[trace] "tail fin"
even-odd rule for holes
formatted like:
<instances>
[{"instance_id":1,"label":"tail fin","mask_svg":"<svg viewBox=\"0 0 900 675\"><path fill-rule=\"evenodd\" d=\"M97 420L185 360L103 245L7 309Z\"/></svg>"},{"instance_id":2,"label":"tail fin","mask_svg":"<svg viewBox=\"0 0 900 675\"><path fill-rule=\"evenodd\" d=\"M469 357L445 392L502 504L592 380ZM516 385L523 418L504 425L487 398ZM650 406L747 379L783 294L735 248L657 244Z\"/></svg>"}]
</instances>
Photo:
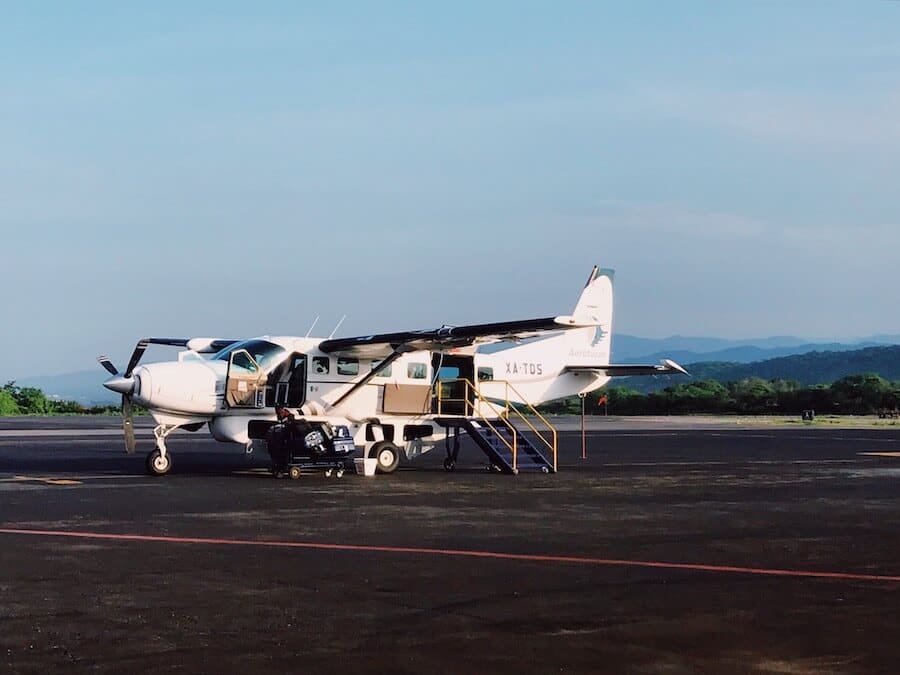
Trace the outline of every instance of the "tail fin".
<instances>
[{"instance_id":1,"label":"tail fin","mask_svg":"<svg viewBox=\"0 0 900 675\"><path fill-rule=\"evenodd\" d=\"M613 270L601 269L595 266L592 271L575 307L572 317L576 323L587 327L568 331L565 334L569 344L568 365L579 366L606 365L610 362L613 307Z\"/></svg>"}]
</instances>

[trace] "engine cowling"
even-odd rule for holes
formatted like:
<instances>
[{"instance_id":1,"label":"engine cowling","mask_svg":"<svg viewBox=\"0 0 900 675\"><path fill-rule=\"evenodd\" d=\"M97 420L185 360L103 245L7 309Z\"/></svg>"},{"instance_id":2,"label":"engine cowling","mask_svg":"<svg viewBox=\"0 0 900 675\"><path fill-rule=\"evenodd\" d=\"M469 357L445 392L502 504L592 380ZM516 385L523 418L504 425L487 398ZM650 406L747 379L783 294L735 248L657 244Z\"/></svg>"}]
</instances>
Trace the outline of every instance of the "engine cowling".
<instances>
[{"instance_id":1,"label":"engine cowling","mask_svg":"<svg viewBox=\"0 0 900 675\"><path fill-rule=\"evenodd\" d=\"M135 370L134 402L145 407L195 414L214 414L217 410L216 387L218 376L208 365L202 362L183 361L179 362L158 363L141 366Z\"/></svg>"}]
</instances>

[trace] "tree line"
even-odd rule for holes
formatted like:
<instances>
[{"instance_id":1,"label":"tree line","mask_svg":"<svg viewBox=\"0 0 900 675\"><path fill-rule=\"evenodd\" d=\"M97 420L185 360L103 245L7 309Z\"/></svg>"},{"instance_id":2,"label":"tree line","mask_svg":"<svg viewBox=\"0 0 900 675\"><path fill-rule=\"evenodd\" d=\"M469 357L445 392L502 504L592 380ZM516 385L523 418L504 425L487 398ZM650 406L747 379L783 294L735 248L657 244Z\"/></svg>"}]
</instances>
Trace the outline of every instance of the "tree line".
<instances>
[{"instance_id":1,"label":"tree line","mask_svg":"<svg viewBox=\"0 0 900 675\"><path fill-rule=\"evenodd\" d=\"M829 385L803 386L794 381L753 377L723 384L715 380L695 380L670 386L660 391L644 393L622 386L608 387L588 394L583 403L587 414L641 415L662 415L700 413L785 414L799 414L805 410L813 410L820 414L858 414L895 413L900 407L900 382L891 382L875 373L845 376ZM0 390L0 416L79 414L116 414L119 409L117 405L85 406L75 401L50 399L39 388L18 386L10 380ZM538 406L542 412L553 414L580 414L582 403L578 397L569 397Z\"/></svg>"},{"instance_id":2,"label":"tree line","mask_svg":"<svg viewBox=\"0 0 900 675\"><path fill-rule=\"evenodd\" d=\"M31 415L88 414L110 414L118 412L118 406L109 405L105 406L84 406L76 401L52 399L46 396L40 388L16 386L15 381L8 381L0 390L0 416Z\"/></svg>"},{"instance_id":3,"label":"tree line","mask_svg":"<svg viewBox=\"0 0 900 675\"><path fill-rule=\"evenodd\" d=\"M655 392L643 393L627 387L610 387L588 394L584 402L586 414L643 415L662 415L695 413L798 414L805 410L813 410L818 414L858 414L895 413L900 405L900 382L891 382L876 374L868 374L845 376L829 385L801 385L794 381L777 379L767 380L757 377L750 377L733 382L722 383L711 379L680 383ZM580 414L582 402L577 396L548 403L540 407L541 411L555 414Z\"/></svg>"}]
</instances>

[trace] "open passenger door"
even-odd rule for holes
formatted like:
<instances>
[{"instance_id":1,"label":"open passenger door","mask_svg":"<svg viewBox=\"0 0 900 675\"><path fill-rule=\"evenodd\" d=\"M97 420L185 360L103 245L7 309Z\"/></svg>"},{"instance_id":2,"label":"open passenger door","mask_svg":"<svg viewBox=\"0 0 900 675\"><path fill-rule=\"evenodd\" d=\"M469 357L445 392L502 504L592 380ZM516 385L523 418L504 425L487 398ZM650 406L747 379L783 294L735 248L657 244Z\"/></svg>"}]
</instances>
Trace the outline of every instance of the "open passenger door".
<instances>
[{"instance_id":1,"label":"open passenger door","mask_svg":"<svg viewBox=\"0 0 900 675\"><path fill-rule=\"evenodd\" d=\"M226 380L225 400L228 407L235 408L263 408L265 403L265 388L267 377L261 368L245 348L231 352Z\"/></svg>"}]
</instances>

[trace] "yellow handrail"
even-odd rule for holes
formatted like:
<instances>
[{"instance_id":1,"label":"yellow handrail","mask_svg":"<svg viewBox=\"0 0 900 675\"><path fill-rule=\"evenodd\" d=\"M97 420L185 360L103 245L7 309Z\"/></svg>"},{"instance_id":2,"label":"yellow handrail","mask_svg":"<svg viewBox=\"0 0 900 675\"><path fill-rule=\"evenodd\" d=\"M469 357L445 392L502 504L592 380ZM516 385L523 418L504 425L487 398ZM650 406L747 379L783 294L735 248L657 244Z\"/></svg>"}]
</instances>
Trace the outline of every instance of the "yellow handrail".
<instances>
[{"instance_id":1,"label":"yellow handrail","mask_svg":"<svg viewBox=\"0 0 900 675\"><path fill-rule=\"evenodd\" d=\"M513 472L517 472L517 444L518 430L512 427L512 444L505 438L474 403L475 398L485 403L498 418L508 418L511 410L516 414L552 454L554 473L558 468L557 450L558 444L557 430L534 406L527 402L518 390L507 381L490 381L494 384L503 384L505 388L504 404L502 408L483 395L475 384L466 378L451 379L437 382L437 414L443 414L444 402L463 403L464 417L475 416L495 433L511 451ZM545 436L528 418L510 402L510 391L547 427L551 436L549 441ZM465 383L463 398L447 398L443 396L443 383L460 382ZM470 392L475 395L470 397Z\"/></svg>"},{"instance_id":2,"label":"yellow handrail","mask_svg":"<svg viewBox=\"0 0 900 675\"><path fill-rule=\"evenodd\" d=\"M501 440L510 450L512 457L512 470L517 473L517 433L513 428L512 443L509 442L489 420L486 416L475 410L475 406L470 402L469 391L477 393L477 389L472 382L464 378L439 381L437 385L437 414L443 414L443 402L450 402L463 403L464 417L476 416L491 429L495 436ZM464 398L444 398L441 383L460 382L465 383ZM503 418L507 410L501 410L492 402L486 399L481 399L488 403L498 418Z\"/></svg>"},{"instance_id":3,"label":"yellow handrail","mask_svg":"<svg viewBox=\"0 0 900 675\"><path fill-rule=\"evenodd\" d=\"M507 391L506 401L509 408L515 412L518 416L544 444L551 452L553 456L553 471L557 472L557 453L558 441L557 432L554 426L531 404L524 397L510 382L504 381ZM509 393L510 389L514 393L518 400L522 401L529 411L542 421L552 435L552 442L547 440L544 436L527 418L516 406L509 406Z\"/></svg>"}]
</instances>

